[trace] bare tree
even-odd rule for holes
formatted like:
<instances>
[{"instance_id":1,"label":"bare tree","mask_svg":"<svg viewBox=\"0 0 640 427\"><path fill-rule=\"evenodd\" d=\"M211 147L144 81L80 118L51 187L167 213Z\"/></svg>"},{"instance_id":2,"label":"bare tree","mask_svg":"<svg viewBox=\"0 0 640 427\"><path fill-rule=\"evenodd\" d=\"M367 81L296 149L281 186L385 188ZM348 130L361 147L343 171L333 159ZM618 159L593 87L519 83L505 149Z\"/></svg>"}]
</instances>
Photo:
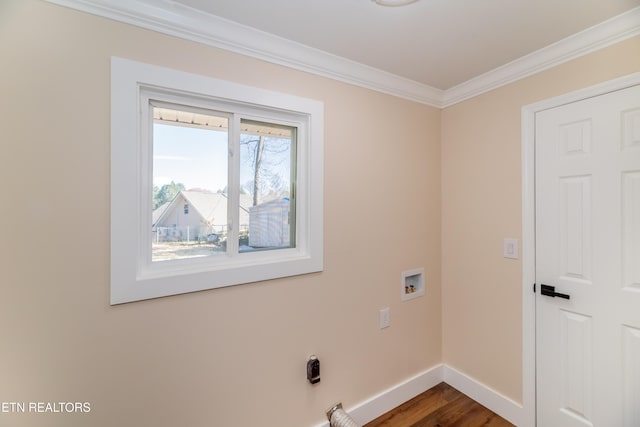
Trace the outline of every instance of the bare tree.
<instances>
[{"instance_id":1,"label":"bare tree","mask_svg":"<svg viewBox=\"0 0 640 427\"><path fill-rule=\"evenodd\" d=\"M254 206L258 204L260 195L265 191L280 192L284 185L282 177L278 173L276 169L286 161L290 161L288 156L282 155L291 151L291 142L289 139L260 136L247 134L242 134L240 145L245 148L247 155L244 161L251 166L253 173L253 180L247 184L250 188L247 189L252 195Z\"/></svg>"}]
</instances>

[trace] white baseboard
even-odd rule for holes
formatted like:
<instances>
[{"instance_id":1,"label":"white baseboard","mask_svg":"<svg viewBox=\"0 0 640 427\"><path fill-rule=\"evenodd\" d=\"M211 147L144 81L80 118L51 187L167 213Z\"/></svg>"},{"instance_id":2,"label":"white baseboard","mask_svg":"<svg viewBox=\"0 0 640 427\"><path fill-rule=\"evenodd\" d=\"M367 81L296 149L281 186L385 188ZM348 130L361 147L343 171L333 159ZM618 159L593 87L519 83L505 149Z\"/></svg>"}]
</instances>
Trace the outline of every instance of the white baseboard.
<instances>
[{"instance_id":1,"label":"white baseboard","mask_svg":"<svg viewBox=\"0 0 640 427\"><path fill-rule=\"evenodd\" d=\"M443 365L438 365L411 378L380 393L353 407L345 409L354 420L362 425L367 423L427 390L433 387L443 381ZM329 423L325 422L315 427L329 427Z\"/></svg>"},{"instance_id":2,"label":"white baseboard","mask_svg":"<svg viewBox=\"0 0 640 427\"><path fill-rule=\"evenodd\" d=\"M508 421L517 426L525 426L524 420L525 413L522 405L502 395L496 391L468 376L452 368L445 365L443 369L443 381L455 388Z\"/></svg>"},{"instance_id":3,"label":"white baseboard","mask_svg":"<svg viewBox=\"0 0 640 427\"><path fill-rule=\"evenodd\" d=\"M525 413L522 406L470 377L444 364L440 364L382 392L353 407L345 409L354 420L362 425L367 423L438 384L443 381L460 391L507 420L517 426L525 425L524 421ZM328 421L314 427L330 427Z\"/></svg>"},{"instance_id":4,"label":"white baseboard","mask_svg":"<svg viewBox=\"0 0 640 427\"><path fill-rule=\"evenodd\" d=\"M358 405L349 411L350 416L357 422L361 424L367 423L438 384L442 381L443 375L442 370L444 365L437 365L437 366L415 376L377 395Z\"/></svg>"}]
</instances>

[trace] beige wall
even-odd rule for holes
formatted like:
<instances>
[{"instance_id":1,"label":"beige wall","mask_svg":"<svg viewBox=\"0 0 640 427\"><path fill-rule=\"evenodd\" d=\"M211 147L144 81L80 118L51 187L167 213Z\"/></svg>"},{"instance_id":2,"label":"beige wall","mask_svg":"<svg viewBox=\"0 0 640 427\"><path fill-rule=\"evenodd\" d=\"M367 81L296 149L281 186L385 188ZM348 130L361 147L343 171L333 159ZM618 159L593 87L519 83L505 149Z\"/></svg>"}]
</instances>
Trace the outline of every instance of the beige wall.
<instances>
[{"instance_id":1,"label":"beige wall","mask_svg":"<svg viewBox=\"0 0 640 427\"><path fill-rule=\"evenodd\" d=\"M0 115L2 126L0 177L5 186L3 194L0 305L0 401L90 401L90 415L0 415L0 421L15 426L137 426L308 426L323 420L325 410L337 400L351 406L443 361L518 402L521 398L521 262L502 258L502 238L521 237L520 113L523 105L640 70L640 38L633 39L440 111L407 101L34 0L7 0L0 2ZM325 103L325 269L322 273L110 307L109 303L109 66L113 55L321 100ZM400 271L419 267L426 267L427 296L404 303L399 301ZM322 360L322 383L312 388L304 378L305 358L315 352ZM391 306L392 328L378 330L378 309ZM440 267L444 279L441 305Z\"/></svg>"},{"instance_id":2,"label":"beige wall","mask_svg":"<svg viewBox=\"0 0 640 427\"><path fill-rule=\"evenodd\" d=\"M0 401L90 401L92 411L86 415L0 415L0 424L16 426L308 426L324 420L324 411L338 400L350 407L441 362L440 281L440 111L429 107L34 0L3 0L0 4L0 116L2 125L0 177L3 183L0 307ZM110 307L109 303L110 59L113 55L316 99L325 102L325 269L322 273ZM419 267L427 269L426 297L400 302L400 271ZM315 352L322 361L322 383L312 388L305 379L305 358ZM378 309L391 306L392 327L378 330Z\"/></svg>"},{"instance_id":3,"label":"beige wall","mask_svg":"<svg viewBox=\"0 0 640 427\"><path fill-rule=\"evenodd\" d=\"M521 203L521 110L523 106L634 72L640 71L640 36L445 109L442 116L442 219L443 357L446 364L468 375L517 402L522 400L522 263L502 257L503 238L511 237L521 239L522 218Z\"/></svg>"}]
</instances>

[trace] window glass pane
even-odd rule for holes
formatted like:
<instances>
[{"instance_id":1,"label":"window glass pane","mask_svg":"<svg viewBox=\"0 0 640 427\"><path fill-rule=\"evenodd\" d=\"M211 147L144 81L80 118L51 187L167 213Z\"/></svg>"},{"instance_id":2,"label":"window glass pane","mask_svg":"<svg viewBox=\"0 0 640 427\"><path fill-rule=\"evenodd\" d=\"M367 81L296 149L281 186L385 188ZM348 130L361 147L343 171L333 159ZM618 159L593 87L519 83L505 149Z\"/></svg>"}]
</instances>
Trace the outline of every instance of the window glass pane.
<instances>
[{"instance_id":1,"label":"window glass pane","mask_svg":"<svg viewBox=\"0 0 640 427\"><path fill-rule=\"evenodd\" d=\"M161 261L209 256L226 250L227 215L228 143L228 119L196 110L190 111L165 106L153 106L153 162L152 239L152 261Z\"/></svg>"},{"instance_id":2,"label":"window glass pane","mask_svg":"<svg viewBox=\"0 0 640 427\"><path fill-rule=\"evenodd\" d=\"M241 120L240 150L240 208L239 252L245 252L259 250L295 247L295 187L296 129L291 127L245 120Z\"/></svg>"}]
</instances>

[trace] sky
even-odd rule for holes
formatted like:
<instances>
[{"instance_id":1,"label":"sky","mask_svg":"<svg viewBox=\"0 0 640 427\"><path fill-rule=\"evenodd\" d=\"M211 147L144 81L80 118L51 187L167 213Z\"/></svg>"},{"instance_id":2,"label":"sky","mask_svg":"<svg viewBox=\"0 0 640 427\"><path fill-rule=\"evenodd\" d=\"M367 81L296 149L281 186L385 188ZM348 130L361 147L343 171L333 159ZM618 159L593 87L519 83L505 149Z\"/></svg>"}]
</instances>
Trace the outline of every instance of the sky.
<instances>
[{"instance_id":1,"label":"sky","mask_svg":"<svg viewBox=\"0 0 640 427\"><path fill-rule=\"evenodd\" d=\"M227 185L228 171L227 160L228 148L228 132L206 129L154 123L153 155L153 185L159 187L172 181L183 184L187 190L196 188L208 190L214 192L225 189ZM290 172L288 158L277 158L278 154L264 153L272 157L264 162L271 165L271 170L281 176L285 186L288 186ZM243 155L246 159L246 152L241 151L241 169L240 182L244 184L253 179L252 169L243 163ZM288 157L288 152L283 155Z\"/></svg>"},{"instance_id":2,"label":"sky","mask_svg":"<svg viewBox=\"0 0 640 427\"><path fill-rule=\"evenodd\" d=\"M159 187L172 181L184 184L186 189L198 188L205 189L215 192L226 187L227 179L227 155L228 149L227 132L160 124L154 124L153 185Z\"/></svg>"}]
</instances>

